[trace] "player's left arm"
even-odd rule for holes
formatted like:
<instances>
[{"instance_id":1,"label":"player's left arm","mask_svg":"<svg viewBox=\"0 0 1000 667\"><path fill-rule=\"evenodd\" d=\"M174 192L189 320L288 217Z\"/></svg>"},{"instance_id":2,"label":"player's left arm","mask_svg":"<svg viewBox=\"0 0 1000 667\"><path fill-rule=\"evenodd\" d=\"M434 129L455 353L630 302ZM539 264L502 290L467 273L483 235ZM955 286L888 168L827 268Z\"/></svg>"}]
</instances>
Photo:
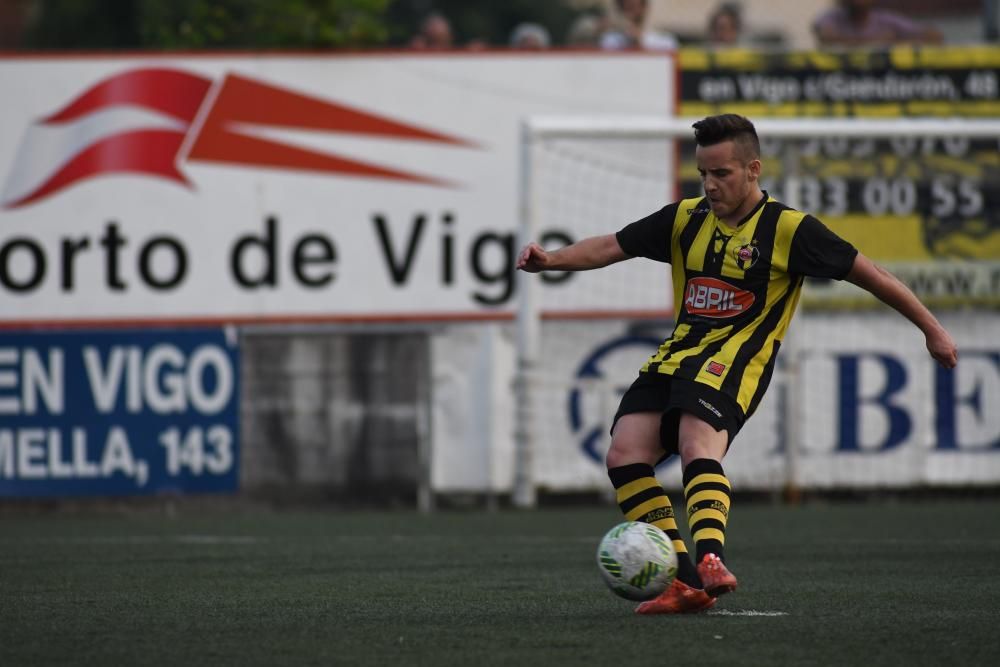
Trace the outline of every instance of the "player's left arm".
<instances>
[{"instance_id":1,"label":"player's left arm","mask_svg":"<svg viewBox=\"0 0 1000 667\"><path fill-rule=\"evenodd\" d=\"M933 358L945 368L954 368L957 362L957 347L951 336L936 318L905 284L888 271L877 265L861 253L857 253L851 269L845 277L846 280L866 290L913 322L925 335L927 349Z\"/></svg>"}]
</instances>

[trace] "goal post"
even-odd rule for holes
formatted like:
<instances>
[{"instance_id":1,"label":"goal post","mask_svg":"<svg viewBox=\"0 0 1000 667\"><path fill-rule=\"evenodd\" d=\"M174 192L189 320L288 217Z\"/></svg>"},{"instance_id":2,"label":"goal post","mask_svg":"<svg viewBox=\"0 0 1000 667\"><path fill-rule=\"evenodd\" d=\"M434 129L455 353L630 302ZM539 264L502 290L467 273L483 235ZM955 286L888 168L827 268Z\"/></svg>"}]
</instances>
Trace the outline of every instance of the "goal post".
<instances>
[{"instance_id":1,"label":"goal post","mask_svg":"<svg viewBox=\"0 0 1000 667\"><path fill-rule=\"evenodd\" d=\"M766 190L785 204L857 228L863 236L901 221L900 229L922 225L938 230L962 225L964 219L983 218L993 225L988 208L996 202L994 158L1000 136L1000 120L971 118L764 118L754 121L765 157ZM547 240L552 247L589 236L610 233L682 196L700 196L700 184L693 168L693 123L700 119L650 116L538 116L525 119L522 125L520 172L520 243ZM651 285L649 270L642 274L617 273L614 277L581 279L575 287L537 275L520 275L517 288L513 505L534 507L546 450L554 447L544 421L554 419L553 409L562 409L567 396L580 397L579 388L564 386L577 380L558 380L561 350L574 350L573 331L592 332L596 323L617 321L628 335L642 329L641 321L659 322L661 334L673 312L668 273L661 272L662 285ZM782 470L765 475L767 487L796 489L803 483L798 459L810 410L800 402L809 398L802 389L803 357L794 334L790 334L780 356L783 365L771 391L784 397L776 440L782 441ZM959 163L942 166L940 156L975 162L988 173L973 184ZM822 309L845 301L827 297L825 285L812 300ZM941 301L945 308L969 304L968 298ZM546 347L551 336L561 336L561 345ZM643 358L637 356L628 373L634 375ZM987 285L985 298L992 304L997 299Z\"/></svg>"}]
</instances>

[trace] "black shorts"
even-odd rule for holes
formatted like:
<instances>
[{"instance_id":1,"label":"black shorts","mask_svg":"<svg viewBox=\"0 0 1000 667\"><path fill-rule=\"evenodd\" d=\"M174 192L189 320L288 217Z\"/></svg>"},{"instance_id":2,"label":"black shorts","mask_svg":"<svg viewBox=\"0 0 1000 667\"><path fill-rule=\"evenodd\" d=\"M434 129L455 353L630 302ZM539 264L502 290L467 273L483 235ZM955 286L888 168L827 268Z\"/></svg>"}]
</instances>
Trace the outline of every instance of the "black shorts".
<instances>
[{"instance_id":1,"label":"black shorts","mask_svg":"<svg viewBox=\"0 0 1000 667\"><path fill-rule=\"evenodd\" d=\"M727 430L729 445L747 420L742 410L733 398L706 384L658 373L641 373L623 396L612 425L612 433L616 422L623 415L639 412L660 412L662 416L660 430L661 443L667 454L677 454L680 416L682 412L690 413L709 424L717 431Z\"/></svg>"}]
</instances>

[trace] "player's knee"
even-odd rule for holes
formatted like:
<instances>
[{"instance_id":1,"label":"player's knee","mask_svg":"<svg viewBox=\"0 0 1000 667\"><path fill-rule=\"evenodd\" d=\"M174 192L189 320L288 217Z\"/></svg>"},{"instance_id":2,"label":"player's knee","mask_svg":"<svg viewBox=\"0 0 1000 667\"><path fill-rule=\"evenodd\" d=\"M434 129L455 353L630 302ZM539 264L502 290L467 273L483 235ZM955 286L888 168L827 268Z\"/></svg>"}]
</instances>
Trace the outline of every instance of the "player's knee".
<instances>
[{"instance_id":1,"label":"player's knee","mask_svg":"<svg viewBox=\"0 0 1000 667\"><path fill-rule=\"evenodd\" d=\"M624 452L622 452L620 447L616 447L613 442L605 457L605 462L607 469L610 469L633 463L635 461L628 461Z\"/></svg>"},{"instance_id":2,"label":"player's knee","mask_svg":"<svg viewBox=\"0 0 1000 667\"><path fill-rule=\"evenodd\" d=\"M644 444L625 441L613 440L605 458L606 467L609 469L637 463L642 463L654 465L662 453L655 450L651 447Z\"/></svg>"},{"instance_id":3,"label":"player's knee","mask_svg":"<svg viewBox=\"0 0 1000 667\"><path fill-rule=\"evenodd\" d=\"M711 459L721 461L726 452L727 446L727 441L724 437L708 439L700 438L681 439L678 443L678 451L681 457L682 461L686 462L697 459Z\"/></svg>"},{"instance_id":4,"label":"player's knee","mask_svg":"<svg viewBox=\"0 0 1000 667\"><path fill-rule=\"evenodd\" d=\"M721 461L728 448L728 430L717 430L706 422L692 415L684 414L680 421L678 437L678 450L683 462L703 458Z\"/></svg>"}]
</instances>

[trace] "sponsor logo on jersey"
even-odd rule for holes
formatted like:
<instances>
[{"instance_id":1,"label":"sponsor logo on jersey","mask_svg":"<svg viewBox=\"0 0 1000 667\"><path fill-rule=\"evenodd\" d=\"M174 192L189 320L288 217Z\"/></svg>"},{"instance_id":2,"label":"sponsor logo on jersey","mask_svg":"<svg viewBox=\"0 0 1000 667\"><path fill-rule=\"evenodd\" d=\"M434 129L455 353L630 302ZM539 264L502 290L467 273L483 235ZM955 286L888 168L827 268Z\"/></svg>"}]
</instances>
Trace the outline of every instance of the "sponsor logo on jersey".
<instances>
[{"instance_id":1,"label":"sponsor logo on jersey","mask_svg":"<svg viewBox=\"0 0 1000 667\"><path fill-rule=\"evenodd\" d=\"M742 270L748 270L758 261L760 254L759 249L751 243L742 245L734 250L734 254L738 267Z\"/></svg>"},{"instance_id":2,"label":"sponsor logo on jersey","mask_svg":"<svg viewBox=\"0 0 1000 667\"><path fill-rule=\"evenodd\" d=\"M752 293L734 286L722 280L709 277L697 277L688 281L684 306L688 314L714 318L727 318L739 315L749 309L753 304L755 299Z\"/></svg>"},{"instance_id":3,"label":"sponsor logo on jersey","mask_svg":"<svg viewBox=\"0 0 1000 667\"><path fill-rule=\"evenodd\" d=\"M726 369L725 365L715 361L710 361L706 367L706 371L711 374L721 377Z\"/></svg>"}]
</instances>

